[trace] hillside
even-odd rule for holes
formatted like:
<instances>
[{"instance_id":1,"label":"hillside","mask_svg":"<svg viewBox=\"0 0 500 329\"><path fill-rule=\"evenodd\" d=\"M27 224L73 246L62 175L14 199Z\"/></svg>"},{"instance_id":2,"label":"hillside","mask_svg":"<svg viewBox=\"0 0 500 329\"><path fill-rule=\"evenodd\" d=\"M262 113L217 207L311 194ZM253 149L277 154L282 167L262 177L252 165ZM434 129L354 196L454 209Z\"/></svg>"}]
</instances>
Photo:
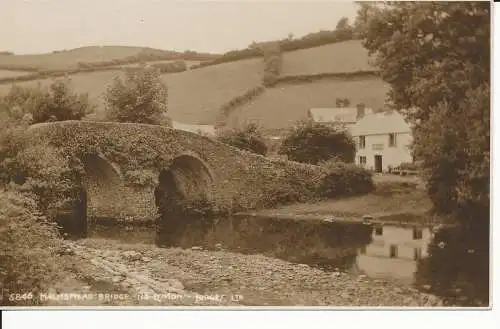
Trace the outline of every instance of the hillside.
<instances>
[{"instance_id":1,"label":"hillside","mask_svg":"<svg viewBox=\"0 0 500 329\"><path fill-rule=\"evenodd\" d=\"M307 83L293 84L284 83L272 88L267 89L249 103L238 106L230 113L228 125L232 127L240 126L243 122L256 121L268 129L285 128L297 121L305 118L309 107L335 107L336 97L348 98L353 105L362 101L369 107L376 109L383 107L385 97L388 87L379 79L374 77L338 78L330 76L324 79ZM221 106L261 84L263 66L261 57L214 65L178 73L166 74L162 76L169 88L169 111L173 120L184 123L195 124L214 124L219 113ZM284 53L283 76L301 76L374 70L369 64L369 56L359 41L348 41ZM73 86L78 92L88 92L90 97L100 108L96 118L102 117L102 94L114 76L123 74L120 70L99 71L71 75ZM54 58L64 58L69 61L70 54L81 54L72 58L73 62L76 58L90 60L95 59L98 53L94 47L47 55L47 62L57 63ZM106 53L107 58L128 52L140 51L142 48L124 47L110 47ZM37 83L48 84L50 79L16 83L21 86L33 86ZM11 84L0 84L0 94L10 90ZM187 61L188 67L197 62Z\"/></svg>"},{"instance_id":2,"label":"hillside","mask_svg":"<svg viewBox=\"0 0 500 329\"><path fill-rule=\"evenodd\" d=\"M20 76L28 75L31 73L23 71L18 71L4 70L0 69L0 79L5 78L15 77Z\"/></svg>"},{"instance_id":3,"label":"hillside","mask_svg":"<svg viewBox=\"0 0 500 329\"><path fill-rule=\"evenodd\" d=\"M250 122L259 124L266 129L281 129L289 127L299 120L307 119L307 111L314 107L336 107L335 101L337 97L350 99L351 104L364 103L370 108L378 109L383 107L385 96L389 88L380 78L339 80L324 80L305 84L281 86L267 89L263 94L253 101L236 109L228 118L227 125L236 128Z\"/></svg>"},{"instance_id":4,"label":"hillside","mask_svg":"<svg viewBox=\"0 0 500 329\"><path fill-rule=\"evenodd\" d=\"M83 62L87 63L108 61L141 55L154 55L175 58L183 58L183 53L142 47L120 46L88 46L69 50L40 54L18 55L0 55L0 68L32 68L56 70L71 69L78 68L78 63ZM204 56L209 54L200 54ZM192 56L192 54L184 56Z\"/></svg>"},{"instance_id":5,"label":"hillside","mask_svg":"<svg viewBox=\"0 0 500 329\"><path fill-rule=\"evenodd\" d=\"M169 89L169 112L173 120L185 123L197 124L202 123L213 123L221 105L227 101L241 94L260 83L262 67L261 59L249 59L178 73L161 75ZM97 118L102 118L103 101L101 97L107 86L115 76L124 74L119 70L75 74L71 76L71 83L76 91L89 93L90 100L99 106ZM52 79L44 79L18 83L16 85L23 87L32 87L38 84L47 85L51 83ZM6 94L10 89L12 84L0 84L0 94Z\"/></svg>"},{"instance_id":6,"label":"hillside","mask_svg":"<svg viewBox=\"0 0 500 329\"><path fill-rule=\"evenodd\" d=\"M326 73L351 72L360 71L374 70L375 68L369 64L370 58L367 51L358 40L353 40L344 42L332 44L306 49L299 50L285 53L283 57L283 75L306 75Z\"/></svg>"}]
</instances>

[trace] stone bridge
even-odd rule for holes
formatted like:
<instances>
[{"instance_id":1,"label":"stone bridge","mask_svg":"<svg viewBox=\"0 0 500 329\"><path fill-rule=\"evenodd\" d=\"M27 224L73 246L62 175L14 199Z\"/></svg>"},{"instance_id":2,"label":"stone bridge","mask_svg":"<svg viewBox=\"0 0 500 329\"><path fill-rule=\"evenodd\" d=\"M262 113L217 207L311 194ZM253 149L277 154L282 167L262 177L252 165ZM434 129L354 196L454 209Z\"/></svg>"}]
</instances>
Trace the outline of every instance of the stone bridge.
<instances>
[{"instance_id":1,"label":"stone bridge","mask_svg":"<svg viewBox=\"0 0 500 329\"><path fill-rule=\"evenodd\" d=\"M185 199L203 196L219 205L232 209L247 210L269 206L276 202L286 202L288 193L295 193L306 199L314 196L314 184L322 175L317 167L287 161L273 160L234 148L203 136L159 126L140 124L73 121L65 121L33 125L27 130L34 143L45 142L55 147L67 156L77 159L84 169L82 182L87 192L87 213L89 219L103 218L120 220L151 221L157 213L158 189Z\"/></svg>"}]
</instances>

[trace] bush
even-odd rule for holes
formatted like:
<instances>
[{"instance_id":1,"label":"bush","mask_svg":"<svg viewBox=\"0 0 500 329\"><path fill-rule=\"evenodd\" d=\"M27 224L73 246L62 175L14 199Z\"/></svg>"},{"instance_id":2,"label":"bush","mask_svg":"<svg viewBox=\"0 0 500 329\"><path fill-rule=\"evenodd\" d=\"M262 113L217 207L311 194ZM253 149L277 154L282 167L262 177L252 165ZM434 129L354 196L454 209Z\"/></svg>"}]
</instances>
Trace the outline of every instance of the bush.
<instances>
[{"instance_id":1,"label":"bush","mask_svg":"<svg viewBox=\"0 0 500 329\"><path fill-rule=\"evenodd\" d=\"M157 68L160 72L161 73L173 73L182 72L187 70L187 66L185 61L183 60L178 60L174 62L164 63L152 64L152 67Z\"/></svg>"},{"instance_id":2,"label":"bush","mask_svg":"<svg viewBox=\"0 0 500 329\"><path fill-rule=\"evenodd\" d=\"M342 196L365 194L374 190L374 184L371 173L363 168L357 166L353 164L349 164L341 162L332 161L321 163L321 166L326 173L319 187L319 194L321 197L332 198Z\"/></svg>"},{"instance_id":3,"label":"bush","mask_svg":"<svg viewBox=\"0 0 500 329\"><path fill-rule=\"evenodd\" d=\"M46 292L51 285L56 281L62 273L59 267L56 253L61 247L57 232L53 224L48 223L47 219L38 211L35 200L28 195L17 191L0 191L0 288L3 298L2 305L31 305L41 303L36 297L39 292ZM8 297L10 293L15 294L26 294L24 300L12 300Z\"/></svg>"},{"instance_id":4,"label":"bush","mask_svg":"<svg viewBox=\"0 0 500 329\"><path fill-rule=\"evenodd\" d=\"M336 157L346 162L353 162L356 150L356 146L352 137L341 127L309 122L301 122L291 130L284 139L279 151L279 154L287 155L289 160L314 164Z\"/></svg>"},{"instance_id":5,"label":"bush","mask_svg":"<svg viewBox=\"0 0 500 329\"><path fill-rule=\"evenodd\" d=\"M224 126L226 122L226 118L238 107L248 103L254 99L262 94L266 89L262 86L258 86L253 88L252 88L247 91L243 94L234 98L228 102L222 105L219 111L219 114L217 119L216 126L220 127Z\"/></svg>"},{"instance_id":6,"label":"bush","mask_svg":"<svg viewBox=\"0 0 500 329\"><path fill-rule=\"evenodd\" d=\"M158 70L144 69L127 70L124 82L119 76L115 78L113 83L108 88L104 96L106 104L106 115L109 120L119 122L126 122L152 124L161 124L164 116L167 112L167 100L168 94L167 87L162 81Z\"/></svg>"},{"instance_id":7,"label":"bush","mask_svg":"<svg viewBox=\"0 0 500 329\"><path fill-rule=\"evenodd\" d=\"M267 153L267 146L258 126L254 124L250 124L242 129L238 130L227 130L222 132L217 138L220 142L231 145L240 149L252 152L257 154L264 155Z\"/></svg>"},{"instance_id":8,"label":"bush","mask_svg":"<svg viewBox=\"0 0 500 329\"><path fill-rule=\"evenodd\" d=\"M25 88L17 86L13 86L7 95L3 98L2 102L9 112L15 109L19 109L23 112L20 114L30 113L33 118L33 123L38 123L50 121L79 120L88 114L92 113L96 107L89 102L88 94L81 94L74 92L70 84L71 80L55 80L46 88L42 88L40 84L34 88Z\"/></svg>"}]
</instances>

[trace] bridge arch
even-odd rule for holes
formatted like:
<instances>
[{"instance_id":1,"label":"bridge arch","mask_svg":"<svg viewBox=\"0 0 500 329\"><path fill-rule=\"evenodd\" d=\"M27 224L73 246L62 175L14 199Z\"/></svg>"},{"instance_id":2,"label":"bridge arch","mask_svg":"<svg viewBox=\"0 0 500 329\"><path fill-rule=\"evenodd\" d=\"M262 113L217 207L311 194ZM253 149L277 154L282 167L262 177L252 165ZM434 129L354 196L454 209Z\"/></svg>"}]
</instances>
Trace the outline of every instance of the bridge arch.
<instances>
[{"instance_id":1,"label":"bridge arch","mask_svg":"<svg viewBox=\"0 0 500 329\"><path fill-rule=\"evenodd\" d=\"M120 188L122 184L122 177L119 168L100 154L93 153L91 154L86 154L80 158L85 172L82 181L82 185L85 190L87 199L87 215L90 221L106 218L113 218L116 213L115 204L110 200L119 200Z\"/></svg>"},{"instance_id":2,"label":"bridge arch","mask_svg":"<svg viewBox=\"0 0 500 329\"><path fill-rule=\"evenodd\" d=\"M185 202L195 202L203 202L211 198L211 189L214 178L210 168L202 159L195 155L189 154L181 154L173 159L170 165L159 172L158 184L154 191L155 197L155 202L158 209L157 242L158 245L170 245L178 243L180 237L193 224L193 214L184 211Z\"/></svg>"},{"instance_id":3,"label":"bridge arch","mask_svg":"<svg viewBox=\"0 0 500 329\"><path fill-rule=\"evenodd\" d=\"M195 155L187 153L184 153L174 158L169 166L159 171L158 185L155 191L155 199L158 206L164 198L174 199L178 201L192 198L201 197L210 198L210 188L214 180L212 172L209 166L202 159Z\"/></svg>"}]
</instances>

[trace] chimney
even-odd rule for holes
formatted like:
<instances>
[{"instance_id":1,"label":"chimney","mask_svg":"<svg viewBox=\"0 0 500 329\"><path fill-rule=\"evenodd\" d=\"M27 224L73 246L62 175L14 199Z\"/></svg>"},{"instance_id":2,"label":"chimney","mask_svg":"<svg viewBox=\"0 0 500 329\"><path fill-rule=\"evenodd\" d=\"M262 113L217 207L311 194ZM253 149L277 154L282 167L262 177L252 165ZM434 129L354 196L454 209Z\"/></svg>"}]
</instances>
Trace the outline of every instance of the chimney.
<instances>
[{"instance_id":1,"label":"chimney","mask_svg":"<svg viewBox=\"0 0 500 329\"><path fill-rule=\"evenodd\" d=\"M357 114L356 119L358 120L365 116L365 105L364 103L360 103L356 105L357 110Z\"/></svg>"}]
</instances>

